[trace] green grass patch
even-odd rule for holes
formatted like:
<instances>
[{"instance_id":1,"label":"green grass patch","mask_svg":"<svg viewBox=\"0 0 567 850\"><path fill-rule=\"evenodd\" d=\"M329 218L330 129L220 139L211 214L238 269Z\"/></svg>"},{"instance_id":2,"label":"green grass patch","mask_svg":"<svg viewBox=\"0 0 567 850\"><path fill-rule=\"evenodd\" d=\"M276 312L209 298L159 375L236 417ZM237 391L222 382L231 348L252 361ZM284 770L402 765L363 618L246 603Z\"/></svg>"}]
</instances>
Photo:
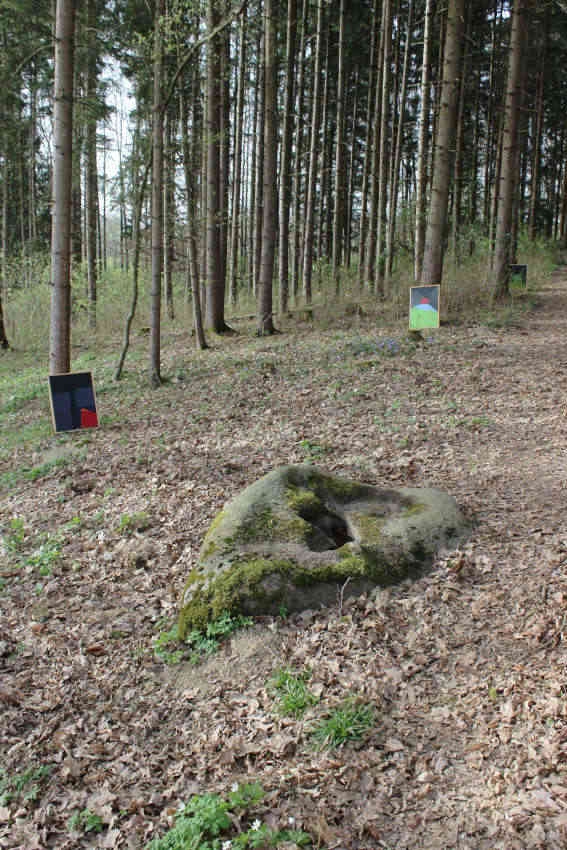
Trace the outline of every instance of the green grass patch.
<instances>
[{"instance_id":1,"label":"green grass patch","mask_svg":"<svg viewBox=\"0 0 567 850\"><path fill-rule=\"evenodd\" d=\"M17 412L28 406L30 402L42 395L46 395L46 386L36 383L23 389L19 389L14 393L8 396L5 402L0 404L0 417L12 413Z\"/></svg>"},{"instance_id":2,"label":"green grass patch","mask_svg":"<svg viewBox=\"0 0 567 850\"><path fill-rule=\"evenodd\" d=\"M318 698L309 691L307 684L311 675L310 670L296 671L285 668L281 668L275 672L268 684L268 689L274 696L278 712L283 715L300 718L308 708L318 702Z\"/></svg>"},{"instance_id":3,"label":"green grass patch","mask_svg":"<svg viewBox=\"0 0 567 850\"><path fill-rule=\"evenodd\" d=\"M37 421L27 424L22 424L15 415L8 418L0 420L0 425L1 455L6 457L14 447L29 446L35 448L42 442L51 436L52 432L51 422L46 412L45 420Z\"/></svg>"},{"instance_id":4,"label":"green grass patch","mask_svg":"<svg viewBox=\"0 0 567 850\"><path fill-rule=\"evenodd\" d=\"M69 463L69 459L65 458L58 458L32 468L24 468L21 470L21 474L24 479L31 481L35 481L48 475L57 469L65 468Z\"/></svg>"},{"instance_id":5,"label":"green grass patch","mask_svg":"<svg viewBox=\"0 0 567 850\"><path fill-rule=\"evenodd\" d=\"M117 531L121 534L129 535L135 532L140 532L146 530L150 527L151 523L149 515L145 512L139 512L132 514L125 514L121 517Z\"/></svg>"},{"instance_id":6,"label":"green grass patch","mask_svg":"<svg viewBox=\"0 0 567 850\"><path fill-rule=\"evenodd\" d=\"M323 719L314 726L311 731L311 736L316 749L336 748L345 744L361 740L364 736L373 726L375 722L375 708L369 704L357 702L356 698L349 698L334 709Z\"/></svg>"}]
</instances>

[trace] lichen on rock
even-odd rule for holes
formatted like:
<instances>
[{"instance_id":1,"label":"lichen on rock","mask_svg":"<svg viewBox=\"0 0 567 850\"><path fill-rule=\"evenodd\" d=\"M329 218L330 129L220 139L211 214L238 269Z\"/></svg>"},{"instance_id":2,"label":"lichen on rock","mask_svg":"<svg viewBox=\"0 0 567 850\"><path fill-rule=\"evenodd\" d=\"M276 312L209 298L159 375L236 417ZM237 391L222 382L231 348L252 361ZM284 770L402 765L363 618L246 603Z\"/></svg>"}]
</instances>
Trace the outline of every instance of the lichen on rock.
<instances>
[{"instance_id":1,"label":"lichen on rock","mask_svg":"<svg viewBox=\"0 0 567 850\"><path fill-rule=\"evenodd\" d=\"M310 465L297 465L278 468L246 488L225 505L213 521L204 539L197 566L188 577L183 594L179 623L180 636L227 611L256 615L278 613L282 606L292 611L332 604L347 581L347 595L358 594L379 585L391 584L420 573L430 565L441 547L449 545L468 531L468 525L452 497L438 490L409 488L385 489L335 476Z\"/></svg>"}]
</instances>

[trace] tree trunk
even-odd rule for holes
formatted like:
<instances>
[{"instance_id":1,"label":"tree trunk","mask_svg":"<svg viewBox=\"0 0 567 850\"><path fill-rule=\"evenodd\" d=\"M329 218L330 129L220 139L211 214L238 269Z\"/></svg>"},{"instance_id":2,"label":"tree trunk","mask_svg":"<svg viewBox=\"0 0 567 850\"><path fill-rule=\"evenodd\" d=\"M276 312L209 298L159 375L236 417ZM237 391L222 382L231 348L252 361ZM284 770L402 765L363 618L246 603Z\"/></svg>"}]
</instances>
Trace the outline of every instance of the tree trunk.
<instances>
[{"instance_id":1,"label":"tree trunk","mask_svg":"<svg viewBox=\"0 0 567 850\"><path fill-rule=\"evenodd\" d=\"M399 180L406 100L410 48L412 40L413 16L413 0L408 1L406 40L404 54L401 89L399 98L398 121L392 173L390 211L386 250L386 280L388 283L393 270L394 248L394 240L396 224Z\"/></svg>"},{"instance_id":2,"label":"tree trunk","mask_svg":"<svg viewBox=\"0 0 567 850\"><path fill-rule=\"evenodd\" d=\"M415 281L419 281L421 276L427 217L426 210L427 163L428 159L428 136L430 121L431 50L432 46L431 27L434 4L434 0L426 0L424 26L421 89L421 105L419 122L416 184L416 211L415 234L414 275Z\"/></svg>"},{"instance_id":3,"label":"tree trunk","mask_svg":"<svg viewBox=\"0 0 567 850\"><path fill-rule=\"evenodd\" d=\"M384 0L384 36L382 86L381 111L379 184L378 193L376 262L374 285L375 293L383 297L384 293L385 243L386 217L388 194L388 167L389 157L388 152L389 132L390 98L391 57L392 27L392 0Z\"/></svg>"},{"instance_id":4,"label":"tree trunk","mask_svg":"<svg viewBox=\"0 0 567 850\"><path fill-rule=\"evenodd\" d=\"M317 25L315 51L315 61L313 91L313 103L310 148L309 173L307 191L307 200L306 205L303 262L303 290L306 303L310 304L312 300L312 276L314 235L315 197L318 157L320 121L321 115L321 59L323 32L323 13L324 3L318 2Z\"/></svg>"},{"instance_id":5,"label":"tree trunk","mask_svg":"<svg viewBox=\"0 0 567 850\"><path fill-rule=\"evenodd\" d=\"M384 65L383 61L385 40L385 20L386 8L391 0L383 0L380 33L379 45L376 57L376 81L374 97L374 107L372 121L372 149L368 175L370 198L370 207L368 219L368 237L365 249L365 271L364 278L369 288L373 291L375 272L377 222L378 217L380 152L381 138L380 133L381 129L382 79Z\"/></svg>"},{"instance_id":6,"label":"tree trunk","mask_svg":"<svg viewBox=\"0 0 567 850\"><path fill-rule=\"evenodd\" d=\"M194 160L189 142L188 125L188 119L184 92L180 91L179 98L184 172L185 180L187 211L187 240L188 244L187 251L193 308L193 316L197 346L200 350L207 349L207 345L203 327L200 297L200 284L198 268L194 221L195 217L195 191L192 165ZM199 74L196 67L193 71L193 80ZM197 97L196 86L194 84L194 96ZM197 133L194 122L193 127L193 134Z\"/></svg>"},{"instance_id":7,"label":"tree trunk","mask_svg":"<svg viewBox=\"0 0 567 850\"><path fill-rule=\"evenodd\" d=\"M327 16L325 31L325 41L324 62L322 70L323 85L321 111L321 120L319 136L320 142L320 152L317 167L319 192L315 191L315 197L318 201L317 232L316 253L318 276L318 287L321 291L323 258L328 257L329 225L331 210L330 164L333 135L332 127L328 126L329 112L329 58L330 24L329 16ZM324 235L327 237L324 245Z\"/></svg>"},{"instance_id":8,"label":"tree trunk","mask_svg":"<svg viewBox=\"0 0 567 850\"><path fill-rule=\"evenodd\" d=\"M123 345L118 365L114 377L116 381L120 380L125 360L129 347L131 326L136 313L139 289L138 283L141 246L141 224L142 210L146 191L146 187L152 159L148 159L141 181L134 167L133 181L137 187L134 204L132 229L133 233L132 285L132 291L130 311L127 317L124 332Z\"/></svg>"},{"instance_id":9,"label":"tree trunk","mask_svg":"<svg viewBox=\"0 0 567 850\"><path fill-rule=\"evenodd\" d=\"M249 247L248 270L248 294L256 294L256 259L255 255L256 237L256 191L258 166L257 161L257 138L260 102L260 89L263 84L261 74L262 62L260 58L261 38L259 34L256 40L256 53L257 59L254 86L252 116L251 121L252 131L249 149L249 158L250 162L249 173L249 182L250 188L248 208L248 243Z\"/></svg>"},{"instance_id":10,"label":"tree trunk","mask_svg":"<svg viewBox=\"0 0 567 850\"><path fill-rule=\"evenodd\" d=\"M0 269L0 348L5 349L9 349L9 344L4 320L3 301L3 292L6 288L7 274L7 232L8 210L8 182L7 177L8 173L7 158L4 154L3 173L1 182L2 192L2 204L0 213L1 221ZM5 154L3 133L0 127L0 150Z\"/></svg>"},{"instance_id":11,"label":"tree trunk","mask_svg":"<svg viewBox=\"0 0 567 850\"><path fill-rule=\"evenodd\" d=\"M3 309L2 294L2 285L0 281L0 348L6 351L9 347L9 344L6 332Z\"/></svg>"},{"instance_id":12,"label":"tree trunk","mask_svg":"<svg viewBox=\"0 0 567 850\"><path fill-rule=\"evenodd\" d=\"M518 183L517 162L519 108L524 38L524 0L515 0L512 13L507 85L506 89L502 143L502 151L499 186L499 198L496 223L495 246L493 265L493 274L495 285L493 296L495 301L505 300L509 292L509 281L510 273L509 266L512 248L512 220L514 200Z\"/></svg>"},{"instance_id":13,"label":"tree trunk","mask_svg":"<svg viewBox=\"0 0 567 850\"><path fill-rule=\"evenodd\" d=\"M150 356L150 379L155 388L161 384L161 297L163 246L163 142L164 120L163 97L163 17L165 10L165 0L157 0L155 13L154 36L152 151L151 254L152 261L151 274Z\"/></svg>"},{"instance_id":14,"label":"tree trunk","mask_svg":"<svg viewBox=\"0 0 567 850\"><path fill-rule=\"evenodd\" d=\"M88 306L89 328L96 329L97 269L97 240L98 194L97 144L97 108L96 104L97 92L97 34L96 23L97 17L96 0L87 0L87 48L88 52L86 89L88 106L86 128L86 178L87 200L86 212L87 218L87 267L88 289Z\"/></svg>"},{"instance_id":15,"label":"tree trunk","mask_svg":"<svg viewBox=\"0 0 567 850\"><path fill-rule=\"evenodd\" d=\"M257 336L272 335L275 331L273 320L273 284L275 249L277 233L277 81L276 30L274 0L265 0L264 9L264 53L265 57L264 68L265 83L264 107L265 111L264 126L263 218L262 223L262 243L257 305Z\"/></svg>"},{"instance_id":16,"label":"tree trunk","mask_svg":"<svg viewBox=\"0 0 567 850\"><path fill-rule=\"evenodd\" d=\"M57 0L55 27L54 139L53 185L54 201L52 227L52 284L50 326L50 349L49 364L50 374L59 374L69 372L71 363L70 348L71 290L70 263L73 114L73 72L75 0Z\"/></svg>"},{"instance_id":17,"label":"tree trunk","mask_svg":"<svg viewBox=\"0 0 567 850\"><path fill-rule=\"evenodd\" d=\"M231 236L231 264L229 290L231 304L236 305L238 294L238 288L240 253L240 222L242 171L244 96L244 87L246 71L246 7L241 14L239 28L239 49L235 132L232 207Z\"/></svg>"},{"instance_id":18,"label":"tree trunk","mask_svg":"<svg viewBox=\"0 0 567 850\"><path fill-rule=\"evenodd\" d=\"M290 202L291 198L290 187L290 168L293 125L294 80L297 20L297 0L288 0L287 13L286 40L286 71L280 173L279 220L279 298L280 310L282 314L288 312L289 300L289 236Z\"/></svg>"},{"instance_id":19,"label":"tree trunk","mask_svg":"<svg viewBox=\"0 0 567 850\"><path fill-rule=\"evenodd\" d=\"M164 291L168 318L173 321L175 317L173 290L173 273L175 258L175 225L176 221L175 188L176 149L175 139L177 118L175 112L174 101L171 101L167 108L165 116L165 138L166 144L164 162L164 235L163 241L164 247Z\"/></svg>"},{"instance_id":20,"label":"tree trunk","mask_svg":"<svg viewBox=\"0 0 567 850\"><path fill-rule=\"evenodd\" d=\"M492 21L491 31L490 60L488 90L487 136L484 175L483 181L484 189L484 219L485 229L491 243L493 239L492 227L495 219L494 212L494 205L497 194L499 163L500 135L501 129L497 104L497 64L498 54L497 47L500 31L502 27L502 17L500 9L501 4L500 0L494 0L491 17Z\"/></svg>"},{"instance_id":21,"label":"tree trunk","mask_svg":"<svg viewBox=\"0 0 567 850\"><path fill-rule=\"evenodd\" d=\"M262 34L258 39L257 78L257 118L255 128L255 143L256 147L255 160L255 190L253 242L253 292L256 297L258 288L261 260L263 215L264 155L265 91L265 59L264 38Z\"/></svg>"},{"instance_id":22,"label":"tree trunk","mask_svg":"<svg viewBox=\"0 0 567 850\"><path fill-rule=\"evenodd\" d=\"M125 167L123 153L123 123L125 124L126 120L121 99L117 114L116 133L118 160L119 213L120 217L120 268L128 274L129 256L128 234L127 217L126 197L125 174Z\"/></svg>"},{"instance_id":23,"label":"tree trunk","mask_svg":"<svg viewBox=\"0 0 567 850\"><path fill-rule=\"evenodd\" d=\"M291 289L295 301L298 295L301 264L301 255L302 235L300 218L301 204L302 171L304 131L303 122L304 100L305 54L305 40L309 0L303 0L300 34L299 39L297 86L297 114L299 119L296 123L295 140L295 163L292 186L293 210L292 272Z\"/></svg>"},{"instance_id":24,"label":"tree trunk","mask_svg":"<svg viewBox=\"0 0 567 850\"><path fill-rule=\"evenodd\" d=\"M230 149L230 138L231 134L230 123L230 31L227 26L219 35L220 47L220 83L219 90L220 98L219 109L220 113L219 188L220 213L219 219L220 263L220 274L223 284L223 302L226 291L228 260L227 254L228 248L229 218L228 211L229 189ZM225 1L223 12L227 10L229 3Z\"/></svg>"},{"instance_id":25,"label":"tree trunk","mask_svg":"<svg viewBox=\"0 0 567 850\"><path fill-rule=\"evenodd\" d=\"M529 237L533 241L537 238L537 214L540 191L541 171L541 154L544 117L544 95L545 63L546 51L548 47L547 40L547 21L548 17L546 14L546 31L539 52L538 61L539 65L537 77L537 85L535 109L535 126L533 136L531 167L531 186L528 225Z\"/></svg>"},{"instance_id":26,"label":"tree trunk","mask_svg":"<svg viewBox=\"0 0 567 850\"><path fill-rule=\"evenodd\" d=\"M9 348L4 319L2 299L7 286L8 233L8 203L9 181L7 129L5 125L0 124L0 159L2 163L0 173L0 186L2 194L2 199L0 211L0 348L5 349ZM4 57L0 68L4 71L6 61ZM3 108L2 96L3 92L0 92L0 104ZM2 42L6 41L2 37Z\"/></svg>"},{"instance_id":27,"label":"tree trunk","mask_svg":"<svg viewBox=\"0 0 567 850\"><path fill-rule=\"evenodd\" d=\"M339 269L342 258L342 240L344 224L344 202L343 198L344 184L344 99L345 95L344 44L344 30L345 0L340 0L339 15L338 73L337 90L337 115L336 120L337 126L335 156L335 171L333 239L332 265L335 285L335 293L338 297L340 291L340 273Z\"/></svg>"},{"instance_id":28,"label":"tree trunk","mask_svg":"<svg viewBox=\"0 0 567 850\"><path fill-rule=\"evenodd\" d=\"M71 213L71 264L74 269L80 269L83 259L83 243L82 220L83 207L82 190L82 155L84 143L82 121L73 121L73 147ZM83 76L79 61L74 61L74 84L73 89L75 98L81 97ZM75 43L80 44L83 37L81 29L81 15L75 15Z\"/></svg>"},{"instance_id":29,"label":"tree trunk","mask_svg":"<svg viewBox=\"0 0 567 850\"><path fill-rule=\"evenodd\" d=\"M28 217L29 221L28 236L33 251L37 238L37 206L36 183L36 160L35 147L37 132L37 86L36 77L35 62L33 59L31 63L30 82L30 128L29 141L28 194L29 202Z\"/></svg>"},{"instance_id":30,"label":"tree trunk","mask_svg":"<svg viewBox=\"0 0 567 850\"><path fill-rule=\"evenodd\" d=\"M223 333L230 330L225 321L224 309L225 281L222 274L221 233L222 204L220 194L220 146L221 120L220 77L221 73L220 46L218 37L210 37L207 43L207 201L206 236L207 295L206 304L206 325L216 333ZM218 0L208 0L207 25L209 36L213 33L219 22L217 7Z\"/></svg>"},{"instance_id":31,"label":"tree trunk","mask_svg":"<svg viewBox=\"0 0 567 850\"><path fill-rule=\"evenodd\" d=\"M348 186L346 206L345 237L345 255L344 264L350 269L352 257L352 225L355 187L355 168L357 157L359 87L360 70L357 64L354 77L354 87L351 130L350 137L350 155L348 173Z\"/></svg>"},{"instance_id":32,"label":"tree trunk","mask_svg":"<svg viewBox=\"0 0 567 850\"><path fill-rule=\"evenodd\" d=\"M442 277L452 156L456 123L461 66L463 22L465 5L464 0L449 0L439 115L435 147L431 204L426 233L421 281L424 284L437 284L441 282Z\"/></svg>"},{"instance_id":33,"label":"tree trunk","mask_svg":"<svg viewBox=\"0 0 567 850\"><path fill-rule=\"evenodd\" d=\"M376 57L376 51L378 16L378 0L374 0L372 16L371 31L370 65L369 69L368 90L366 114L366 127L361 196L361 210L359 240L359 287L362 291L365 280L367 237L368 183L371 170L371 165L373 145L373 108L375 96L375 70L377 66Z\"/></svg>"},{"instance_id":34,"label":"tree trunk","mask_svg":"<svg viewBox=\"0 0 567 850\"><path fill-rule=\"evenodd\" d=\"M460 259L460 250L459 246L460 240L461 216L462 199L464 182L463 171L464 114L468 79L469 74L470 46L472 42L472 8L470 4L467 10L466 31L463 64L459 92L455 150L454 182L452 212L452 252L454 264L458 264ZM475 178L473 174L473 184Z\"/></svg>"}]
</instances>

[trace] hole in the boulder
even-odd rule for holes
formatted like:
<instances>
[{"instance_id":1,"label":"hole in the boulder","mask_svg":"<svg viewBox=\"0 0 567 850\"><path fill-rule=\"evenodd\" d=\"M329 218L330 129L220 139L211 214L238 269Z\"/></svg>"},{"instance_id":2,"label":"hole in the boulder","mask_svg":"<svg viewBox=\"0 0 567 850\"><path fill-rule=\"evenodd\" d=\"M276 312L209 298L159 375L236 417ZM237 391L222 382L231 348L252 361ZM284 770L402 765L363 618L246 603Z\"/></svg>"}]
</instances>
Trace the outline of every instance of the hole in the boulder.
<instances>
[{"instance_id":1,"label":"hole in the boulder","mask_svg":"<svg viewBox=\"0 0 567 850\"><path fill-rule=\"evenodd\" d=\"M299 515L313 526L315 532L312 539L312 548L316 551L322 551L330 549L337 549L354 539L350 532L347 524L343 517L325 508L317 512L310 510L304 512L299 509Z\"/></svg>"}]
</instances>

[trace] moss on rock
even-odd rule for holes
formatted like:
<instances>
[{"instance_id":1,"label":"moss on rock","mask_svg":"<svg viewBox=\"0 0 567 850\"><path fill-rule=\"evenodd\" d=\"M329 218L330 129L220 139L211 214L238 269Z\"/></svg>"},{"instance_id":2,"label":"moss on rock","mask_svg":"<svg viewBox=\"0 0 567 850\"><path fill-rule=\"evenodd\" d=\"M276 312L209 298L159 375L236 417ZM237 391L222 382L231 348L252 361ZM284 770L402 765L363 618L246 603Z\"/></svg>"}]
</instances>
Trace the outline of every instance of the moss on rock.
<instances>
[{"instance_id":1,"label":"moss on rock","mask_svg":"<svg viewBox=\"0 0 567 850\"><path fill-rule=\"evenodd\" d=\"M452 498L436 490L381 489L334 476L311 465L281 467L253 484L224 506L212 523L204 539L197 566L188 576L184 590L179 623L179 634L184 637L193 626L201 627L224 612L251 614L276 613L283 604L291 611L331 603L347 580L349 592L356 593L375 586L396 582L430 565L439 546L465 532L466 524Z\"/></svg>"},{"instance_id":2,"label":"moss on rock","mask_svg":"<svg viewBox=\"0 0 567 850\"><path fill-rule=\"evenodd\" d=\"M297 513L302 517L314 516L323 509L323 505L319 497L310 489L303 487L297 487L289 486L285 492L286 502L291 511Z\"/></svg>"}]
</instances>

